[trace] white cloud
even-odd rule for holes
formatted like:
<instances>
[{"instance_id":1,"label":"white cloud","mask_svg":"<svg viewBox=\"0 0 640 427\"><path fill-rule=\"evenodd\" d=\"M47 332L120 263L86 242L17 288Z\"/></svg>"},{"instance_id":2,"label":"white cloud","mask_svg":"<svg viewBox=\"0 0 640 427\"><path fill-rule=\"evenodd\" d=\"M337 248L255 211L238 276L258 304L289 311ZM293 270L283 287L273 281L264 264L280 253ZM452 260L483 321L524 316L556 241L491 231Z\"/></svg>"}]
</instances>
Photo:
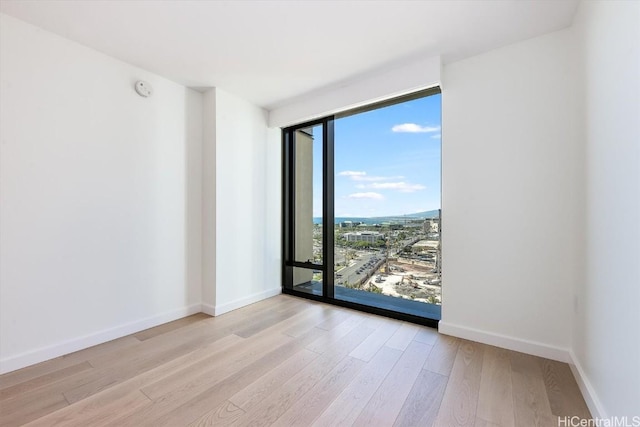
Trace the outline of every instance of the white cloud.
<instances>
[{"instance_id":1,"label":"white cloud","mask_svg":"<svg viewBox=\"0 0 640 427\"><path fill-rule=\"evenodd\" d=\"M404 124L399 124L392 127L392 132L403 133L431 133L440 131L440 126L423 126L413 123L402 123Z\"/></svg>"},{"instance_id":2,"label":"white cloud","mask_svg":"<svg viewBox=\"0 0 640 427\"><path fill-rule=\"evenodd\" d=\"M404 182L389 182L385 183L374 183L370 185L370 188L379 189L383 189L396 190L402 192L408 193L426 189L425 185L417 184L411 184Z\"/></svg>"},{"instance_id":3,"label":"white cloud","mask_svg":"<svg viewBox=\"0 0 640 427\"><path fill-rule=\"evenodd\" d=\"M439 139L441 138L441 134L439 133L437 134L435 134L430 137L433 139Z\"/></svg>"},{"instance_id":4,"label":"white cloud","mask_svg":"<svg viewBox=\"0 0 640 427\"><path fill-rule=\"evenodd\" d=\"M362 176L366 175L366 172L362 171L343 171L337 174L340 176L344 176L355 177Z\"/></svg>"},{"instance_id":5,"label":"white cloud","mask_svg":"<svg viewBox=\"0 0 640 427\"><path fill-rule=\"evenodd\" d=\"M374 182L394 180L402 179L404 176L368 176L366 172L362 171L343 171L339 173L338 172L338 176L345 176L349 177L352 181L367 182ZM365 188L359 186L357 188Z\"/></svg>"},{"instance_id":6,"label":"white cloud","mask_svg":"<svg viewBox=\"0 0 640 427\"><path fill-rule=\"evenodd\" d=\"M355 176L351 178L356 181L371 182L376 182L394 180L403 178L403 176Z\"/></svg>"},{"instance_id":7,"label":"white cloud","mask_svg":"<svg viewBox=\"0 0 640 427\"><path fill-rule=\"evenodd\" d=\"M347 196L347 198L356 199L367 199L380 200L384 199L383 195L373 192L364 192L360 193L354 193Z\"/></svg>"}]
</instances>

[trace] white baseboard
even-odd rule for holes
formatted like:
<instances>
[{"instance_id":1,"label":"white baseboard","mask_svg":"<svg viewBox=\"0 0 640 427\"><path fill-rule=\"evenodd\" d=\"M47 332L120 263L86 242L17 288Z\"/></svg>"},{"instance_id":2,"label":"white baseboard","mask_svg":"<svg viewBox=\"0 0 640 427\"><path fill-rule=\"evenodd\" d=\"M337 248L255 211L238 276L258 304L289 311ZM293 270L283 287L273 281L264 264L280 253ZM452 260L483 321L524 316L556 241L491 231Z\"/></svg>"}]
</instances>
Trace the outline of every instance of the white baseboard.
<instances>
[{"instance_id":1,"label":"white baseboard","mask_svg":"<svg viewBox=\"0 0 640 427\"><path fill-rule=\"evenodd\" d=\"M6 373L90 347L110 341L128 335L200 312L213 316L217 316L276 295L281 294L281 288L277 287L223 304L214 306L207 304L196 304L173 310L87 335L81 337L68 340L52 345L5 358L0 360L0 374Z\"/></svg>"},{"instance_id":2,"label":"white baseboard","mask_svg":"<svg viewBox=\"0 0 640 427\"><path fill-rule=\"evenodd\" d=\"M201 307L201 312L208 315L213 316L215 316L215 306L208 304L203 303Z\"/></svg>"},{"instance_id":3,"label":"white baseboard","mask_svg":"<svg viewBox=\"0 0 640 427\"><path fill-rule=\"evenodd\" d=\"M590 411L593 418L605 419L609 418L604 410L602 405L596 394L596 393L578 359L572 350L569 351L570 359L569 365L578 385L580 390Z\"/></svg>"},{"instance_id":4,"label":"white baseboard","mask_svg":"<svg viewBox=\"0 0 640 427\"><path fill-rule=\"evenodd\" d=\"M533 355L567 363L570 362L569 350L533 341L525 340L508 336L452 324L440 320L438 328L439 332L445 334L502 348L503 348Z\"/></svg>"},{"instance_id":5,"label":"white baseboard","mask_svg":"<svg viewBox=\"0 0 640 427\"><path fill-rule=\"evenodd\" d=\"M173 310L122 325L107 329L81 337L68 340L52 345L23 353L0 360L0 375L9 372L93 346L100 344L156 326L194 314L202 311L201 303L188 306Z\"/></svg>"},{"instance_id":6,"label":"white baseboard","mask_svg":"<svg viewBox=\"0 0 640 427\"><path fill-rule=\"evenodd\" d=\"M280 286L276 288L272 288L268 290L257 293L226 303L218 305L218 304L214 307L207 305L206 306L207 311L205 311L205 304L203 304L203 312L210 315L217 316L234 310L260 301L280 294L282 291Z\"/></svg>"}]
</instances>

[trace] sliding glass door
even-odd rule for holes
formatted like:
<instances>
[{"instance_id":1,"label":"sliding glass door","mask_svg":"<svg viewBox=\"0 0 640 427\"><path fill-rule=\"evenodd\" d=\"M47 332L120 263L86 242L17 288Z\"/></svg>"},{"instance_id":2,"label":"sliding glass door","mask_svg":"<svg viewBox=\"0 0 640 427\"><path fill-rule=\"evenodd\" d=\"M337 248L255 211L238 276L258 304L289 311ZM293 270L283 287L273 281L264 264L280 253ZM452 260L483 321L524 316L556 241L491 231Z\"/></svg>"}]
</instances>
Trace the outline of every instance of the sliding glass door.
<instances>
[{"instance_id":1,"label":"sliding glass door","mask_svg":"<svg viewBox=\"0 0 640 427\"><path fill-rule=\"evenodd\" d=\"M284 154L283 180L284 242L283 288L285 292L427 324L439 321L441 304L440 207L440 93L438 88L425 91L292 127L283 130Z\"/></svg>"}]
</instances>

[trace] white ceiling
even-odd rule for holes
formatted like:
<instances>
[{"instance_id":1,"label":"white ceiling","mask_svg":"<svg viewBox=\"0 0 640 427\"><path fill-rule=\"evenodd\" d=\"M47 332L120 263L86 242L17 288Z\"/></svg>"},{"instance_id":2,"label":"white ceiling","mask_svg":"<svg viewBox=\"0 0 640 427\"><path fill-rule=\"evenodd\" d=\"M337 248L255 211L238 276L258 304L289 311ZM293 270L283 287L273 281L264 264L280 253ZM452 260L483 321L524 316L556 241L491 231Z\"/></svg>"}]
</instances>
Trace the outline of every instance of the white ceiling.
<instances>
[{"instance_id":1,"label":"white ceiling","mask_svg":"<svg viewBox=\"0 0 640 427\"><path fill-rule=\"evenodd\" d=\"M220 87L266 108L283 105L290 99L398 64L410 62L412 58L441 55L445 64L512 43L570 26L579 0L359 1L304 1L179 1L173 0L151 1L129 0L112 1L92 0L1 0L0 11L190 87Z\"/></svg>"}]
</instances>

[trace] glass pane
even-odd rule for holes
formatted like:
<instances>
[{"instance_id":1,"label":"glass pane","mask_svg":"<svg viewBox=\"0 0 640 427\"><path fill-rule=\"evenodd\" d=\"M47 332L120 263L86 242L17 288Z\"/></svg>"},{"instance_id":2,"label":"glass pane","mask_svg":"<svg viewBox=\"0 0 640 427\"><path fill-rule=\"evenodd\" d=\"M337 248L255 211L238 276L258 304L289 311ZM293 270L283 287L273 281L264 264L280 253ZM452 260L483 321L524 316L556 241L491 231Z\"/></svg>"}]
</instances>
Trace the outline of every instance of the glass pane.
<instances>
[{"instance_id":1,"label":"glass pane","mask_svg":"<svg viewBox=\"0 0 640 427\"><path fill-rule=\"evenodd\" d=\"M295 261L322 264L323 241L322 236L323 219L322 221L323 204L322 159L323 141L322 124L313 127L297 130L294 135L295 186L295 204L294 257Z\"/></svg>"},{"instance_id":2,"label":"glass pane","mask_svg":"<svg viewBox=\"0 0 640 427\"><path fill-rule=\"evenodd\" d=\"M427 317L439 318L441 299L440 266L440 168L441 161L440 126L440 95L438 94L336 119L335 124L335 298Z\"/></svg>"},{"instance_id":3,"label":"glass pane","mask_svg":"<svg viewBox=\"0 0 640 427\"><path fill-rule=\"evenodd\" d=\"M293 289L299 291L316 295L322 295L322 272L319 270L315 270L293 267Z\"/></svg>"}]
</instances>

